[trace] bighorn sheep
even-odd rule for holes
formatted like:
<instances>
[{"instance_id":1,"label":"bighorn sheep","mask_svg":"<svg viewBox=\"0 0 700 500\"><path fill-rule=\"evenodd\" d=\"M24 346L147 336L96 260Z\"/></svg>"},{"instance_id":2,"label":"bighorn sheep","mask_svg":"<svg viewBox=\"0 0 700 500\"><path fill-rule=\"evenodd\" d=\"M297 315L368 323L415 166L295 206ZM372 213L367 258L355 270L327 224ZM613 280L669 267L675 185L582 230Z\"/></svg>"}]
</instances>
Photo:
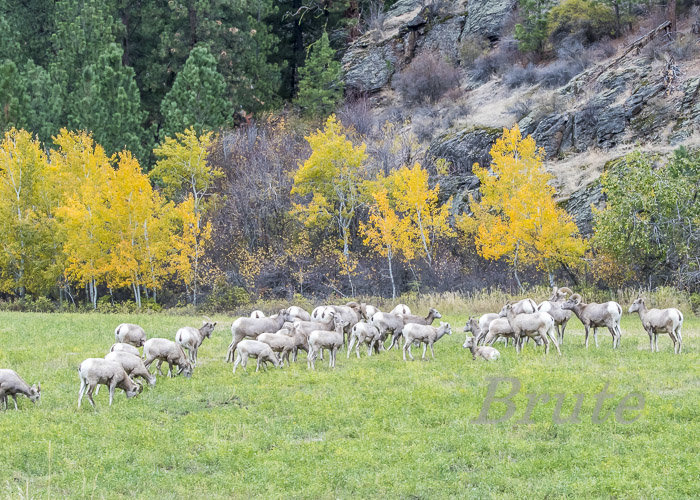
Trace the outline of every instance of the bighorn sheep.
<instances>
[{"instance_id":1,"label":"bighorn sheep","mask_svg":"<svg viewBox=\"0 0 700 500\"><path fill-rule=\"evenodd\" d=\"M681 331L684 319L681 311L675 308L658 309L654 308L647 310L644 298L638 297L632 304L629 309L629 313L638 312L643 326L649 336L651 352L659 352L658 343L658 333L668 333L673 343L674 351L675 354L680 354L682 349L682 338Z\"/></svg>"},{"instance_id":2,"label":"bighorn sheep","mask_svg":"<svg viewBox=\"0 0 700 500\"><path fill-rule=\"evenodd\" d=\"M378 312L380 312L380 310L376 307L372 305L367 304L363 304L363 308L364 316L368 321L371 320L372 316Z\"/></svg>"},{"instance_id":3,"label":"bighorn sheep","mask_svg":"<svg viewBox=\"0 0 700 500\"><path fill-rule=\"evenodd\" d=\"M289 367L289 354L293 354L293 359L296 360L297 349L302 348L308 351L308 345L305 336L297 332L291 332L287 335L282 331L275 333L262 333L257 338L258 341L268 344L275 353L280 353L280 362L284 365L285 358Z\"/></svg>"},{"instance_id":4,"label":"bighorn sheep","mask_svg":"<svg viewBox=\"0 0 700 500\"><path fill-rule=\"evenodd\" d=\"M551 339L555 346L559 355L561 354L556 337L556 332L554 328L554 321L549 314L541 312L516 314L514 304L506 304L500 314L501 316L506 318L515 336L515 340L516 352L520 352L522 347L521 338L526 336L534 338L538 335L540 336L545 345L545 354L549 353L549 340Z\"/></svg>"},{"instance_id":5,"label":"bighorn sheep","mask_svg":"<svg viewBox=\"0 0 700 500\"><path fill-rule=\"evenodd\" d=\"M260 310L255 310L253 311L252 311L249 317L254 319L258 319L265 318L266 316L264 312Z\"/></svg>"},{"instance_id":6,"label":"bighorn sheep","mask_svg":"<svg viewBox=\"0 0 700 500\"><path fill-rule=\"evenodd\" d=\"M168 377L172 377L173 366L177 366L179 369L176 375L182 374L187 378L191 377L193 369L192 364L185 353L181 345L168 339L160 338L150 338L144 345L145 368L149 368L153 361L158 360L157 370L162 376L161 366L163 362L167 362L169 367L168 372Z\"/></svg>"},{"instance_id":7,"label":"bighorn sheep","mask_svg":"<svg viewBox=\"0 0 700 500\"><path fill-rule=\"evenodd\" d=\"M333 311L333 306L318 306L312 311L311 316L311 321L325 320L328 313Z\"/></svg>"},{"instance_id":8,"label":"bighorn sheep","mask_svg":"<svg viewBox=\"0 0 700 500\"><path fill-rule=\"evenodd\" d=\"M597 303L591 303L587 304L583 303L580 295L576 293L571 296L568 300L561 305L562 309L573 311L582 323L585 330L585 347L588 348L589 329L593 326L593 332L596 348L598 347L597 332L597 327L607 327L611 334L613 339L613 350L619 346L621 336L620 321L622 313L622 308L617 302L611 301L599 304Z\"/></svg>"},{"instance_id":9,"label":"bighorn sheep","mask_svg":"<svg viewBox=\"0 0 700 500\"><path fill-rule=\"evenodd\" d=\"M477 355L488 361L496 360L500 358L500 352L496 349L489 346L478 346L476 341L476 337L467 337L464 344L463 343L463 348L469 348L472 354L473 360L476 360Z\"/></svg>"},{"instance_id":10,"label":"bighorn sheep","mask_svg":"<svg viewBox=\"0 0 700 500\"><path fill-rule=\"evenodd\" d=\"M368 345L368 355L372 356L372 350L376 349L378 353L381 346L383 349L383 345L381 341L381 336L377 327L372 324L365 321L362 321L353 326L347 351L347 358L349 358L353 345L355 345L357 358L360 358L360 345L364 343Z\"/></svg>"},{"instance_id":11,"label":"bighorn sheep","mask_svg":"<svg viewBox=\"0 0 700 500\"><path fill-rule=\"evenodd\" d=\"M258 340L246 339L239 342L236 357L233 368L234 375L238 365L241 364L246 371L247 363L247 358L252 357L257 358L256 372L258 372L261 365L266 368L265 364L269 361L276 367L281 367L278 358L269 345Z\"/></svg>"},{"instance_id":12,"label":"bighorn sheep","mask_svg":"<svg viewBox=\"0 0 700 500\"><path fill-rule=\"evenodd\" d=\"M497 340L501 338L505 339L507 345L508 339L515 339L515 333L508 322L507 318L499 317L489 323L489 327L483 343L489 346L493 344ZM539 340L540 344L543 341Z\"/></svg>"},{"instance_id":13,"label":"bighorn sheep","mask_svg":"<svg viewBox=\"0 0 700 500\"><path fill-rule=\"evenodd\" d=\"M527 298L516 302L505 304L499 313L499 317L505 317L504 311L505 313L506 306L511 305L514 314L531 314L537 312L537 304L531 299Z\"/></svg>"},{"instance_id":14,"label":"bighorn sheep","mask_svg":"<svg viewBox=\"0 0 700 500\"><path fill-rule=\"evenodd\" d=\"M566 300L567 296L573 293L570 288L564 287L558 288L554 286L552 295L549 299L543 302L538 305L538 311L544 312L550 314L554 320L558 338L558 344L563 345L564 332L567 324L572 315L572 311L562 309L562 303Z\"/></svg>"},{"instance_id":15,"label":"bighorn sheep","mask_svg":"<svg viewBox=\"0 0 700 500\"><path fill-rule=\"evenodd\" d=\"M339 348L343 346L344 338L344 330L347 326L347 322L338 316L334 316L334 324L335 328L333 331L327 330L315 330L309 336L309 351L307 359L307 368L315 369L315 360L317 355L325 349L330 350L329 363L329 368L335 368L336 355Z\"/></svg>"},{"instance_id":16,"label":"bighorn sheep","mask_svg":"<svg viewBox=\"0 0 700 500\"><path fill-rule=\"evenodd\" d=\"M390 311L391 314L395 314L412 315L411 310L407 305L403 304L398 304Z\"/></svg>"},{"instance_id":17,"label":"bighorn sheep","mask_svg":"<svg viewBox=\"0 0 700 500\"><path fill-rule=\"evenodd\" d=\"M431 325L435 319L438 319L442 317L440 313L436 309L432 308L429 311L427 316L425 317L409 314L401 314L397 315L402 319L404 325L410 324L427 325ZM392 336L392 340L388 349L389 351L396 344L398 349L397 341L402 334L395 331Z\"/></svg>"},{"instance_id":18,"label":"bighorn sheep","mask_svg":"<svg viewBox=\"0 0 700 500\"><path fill-rule=\"evenodd\" d=\"M176 332L175 341L188 351L190 361L192 362L193 366L197 366L197 359L198 349L206 338L210 338L215 328L217 323L212 321L207 317L205 317L202 326L198 329L191 327L185 327L181 328Z\"/></svg>"},{"instance_id":19,"label":"bighorn sheep","mask_svg":"<svg viewBox=\"0 0 700 500\"><path fill-rule=\"evenodd\" d=\"M304 321L310 321L311 317L309 313L301 307L295 306L290 306L286 310L291 320L298 319Z\"/></svg>"},{"instance_id":20,"label":"bighorn sheep","mask_svg":"<svg viewBox=\"0 0 700 500\"><path fill-rule=\"evenodd\" d=\"M489 325L500 317L497 313L488 313L481 316L478 320L474 317L469 317L465 326L463 329L464 332L472 332L476 340L477 345L485 341L489 331ZM505 336L495 338L494 341L499 339L505 342L507 347L509 337ZM509 330L511 334L513 332Z\"/></svg>"},{"instance_id":21,"label":"bighorn sheep","mask_svg":"<svg viewBox=\"0 0 700 500\"><path fill-rule=\"evenodd\" d=\"M29 398L31 402L35 403L40 400L41 394L41 389L40 384L35 384L30 387L14 370L8 369L0 369L0 402L6 411L8 406L7 396L11 396L16 410L18 409L16 395L22 394Z\"/></svg>"},{"instance_id":22,"label":"bighorn sheep","mask_svg":"<svg viewBox=\"0 0 700 500\"><path fill-rule=\"evenodd\" d=\"M149 372L140 356L136 356L130 353L123 351L109 352L105 357L106 360L113 361L119 364L129 376L133 379L136 377L141 377L151 386L155 386L157 377Z\"/></svg>"},{"instance_id":23,"label":"bighorn sheep","mask_svg":"<svg viewBox=\"0 0 700 500\"><path fill-rule=\"evenodd\" d=\"M110 352L127 352L135 355L140 357L140 353L138 349L131 344L121 343L115 343L110 347Z\"/></svg>"},{"instance_id":24,"label":"bighorn sheep","mask_svg":"<svg viewBox=\"0 0 700 500\"><path fill-rule=\"evenodd\" d=\"M146 334L143 328L135 324L123 323L115 328L115 342L120 343L127 343L137 347L143 346L146 340Z\"/></svg>"},{"instance_id":25,"label":"bighorn sheep","mask_svg":"<svg viewBox=\"0 0 700 500\"><path fill-rule=\"evenodd\" d=\"M82 400L87 388L87 397L93 408L95 405L92 395L95 388L99 383L107 386L109 390L109 406L112 406L115 388L123 389L127 398L131 398L139 394L142 390L142 386L133 381L119 363L101 358L88 358L81 363L78 369L79 378L81 383L79 392L78 407L80 409Z\"/></svg>"},{"instance_id":26,"label":"bighorn sheep","mask_svg":"<svg viewBox=\"0 0 700 500\"><path fill-rule=\"evenodd\" d=\"M392 334L392 341L391 346L394 346L394 338L398 338L402 333L404 325L404 319L399 315L391 313L385 313L380 311L373 315L370 322L378 330L380 337L380 343L383 343L387 337L390 331Z\"/></svg>"},{"instance_id":27,"label":"bighorn sheep","mask_svg":"<svg viewBox=\"0 0 700 500\"><path fill-rule=\"evenodd\" d=\"M428 325L424 325L413 323L406 324L403 330L403 335L405 339L403 350L403 358L406 362L406 353L407 349L411 360L414 359L411 353L411 347L414 341L419 343L423 343L423 350L422 359L425 359L426 349L429 345L433 360L434 356L433 344L446 334L452 335L450 323L440 322L440 327L435 327Z\"/></svg>"},{"instance_id":28,"label":"bighorn sheep","mask_svg":"<svg viewBox=\"0 0 700 500\"><path fill-rule=\"evenodd\" d=\"M233 323L231 328L232 334L232 341L228 348L226 362L233 362L236 347L240 341L247 337L254 339L260 334L266 332L275 332L279 330L286 321L289 321L289 316L285 310L280 310L278 314L265 318L249 318L243 317L236 319Z\"/></svg>"}]
</instances>

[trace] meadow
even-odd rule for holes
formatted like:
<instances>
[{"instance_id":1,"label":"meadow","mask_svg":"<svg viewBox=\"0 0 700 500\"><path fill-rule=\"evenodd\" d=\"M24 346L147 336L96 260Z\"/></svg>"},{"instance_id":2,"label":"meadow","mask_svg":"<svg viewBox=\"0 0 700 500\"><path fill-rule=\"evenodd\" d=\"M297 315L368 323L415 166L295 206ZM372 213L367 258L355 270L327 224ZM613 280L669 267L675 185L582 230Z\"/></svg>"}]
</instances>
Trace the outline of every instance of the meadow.
<instances>
[{"instance_id":1,"label":"meadow","mask_svg":"<svg viewBox=\"0 0 700 500\"><path fill-rule=\"evenodd\" d=\"M700 496L700 319L686 313L683 355L673 355L669 336L659 338L661 353L650 353L648 338L635 314L623 316L621 349L613 352L609 333L599 332L600 348L583 348L583 328L575 318L570 323L560 357L526 345L521 356L497 343L503 357L497 362L474 361L462 345L465 334L461 331L469 311L444 316L454 331L435 345L436 360L420 361L420 349L416 361L404 363L398 350L359 359L340 351L335 372L318 362L316 372L307 371L304 353L293 367L256 373L254 361L245 372L231 373L232 365L224 363L233 317L217 316L218 328L199 350L199 364L191 379L158 377L157 386L128 401L119 390L110 409L106 389L96 397L97 409L86 403L77 410L78 382L77 367L84 358L104 356L112 343L115 325L125 321L140 323L150 336L173 338L178 326L201 324L200 318L160 314L146 315L0 313L0 367L15 369L28 383L41 382L43 396L37 406L20 396L20 410L0 412L0 496L10 498L49 497L220 498L368 498L488 498L548 497L685 498ZM490 377L516 377L521 383L513 419L497 424L473 424L485 401ZM592 423L597 395L606 384L615 397L604 403L603 414L613 411L625 394L638 391L645 398L643 411L624 414L635 423L621 424L612 414L601 424ZM570 415L578 394L584 394L579 423L552 424L555 400L537 405L528 424L518 424L528 402L527 393L565 393L562 416ZM506 406L494 402L491 416L503 415Z\"/></svg>"}]
</instances>

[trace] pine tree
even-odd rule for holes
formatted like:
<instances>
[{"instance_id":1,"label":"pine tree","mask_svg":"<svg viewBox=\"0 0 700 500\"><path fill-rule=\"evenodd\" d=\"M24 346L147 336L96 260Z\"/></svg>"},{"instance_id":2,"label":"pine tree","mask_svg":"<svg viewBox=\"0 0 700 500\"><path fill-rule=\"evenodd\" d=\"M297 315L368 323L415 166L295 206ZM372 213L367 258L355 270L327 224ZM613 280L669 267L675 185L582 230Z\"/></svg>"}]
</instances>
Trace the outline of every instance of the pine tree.
<instances>
[{"instance_id":1,"label":"pine tree","mask_svg":"<svg viewBox=\"0 0 700 500\"><path fill-rule=\"evenodd\" d=\"M15 63L11 59L0 60L0 131L8 130L13 127L24 127L25 102L26 104L25 95L24 81L19 72Z\"/></svg>"},{"instance_id":2,"label":"pine tree","mask_svg":"<svg viewBox=\"0 0 700 500\"><path fill-rule=\"evenodd\" d=\"M114 43L110 43L95 63L88 65L83 71L81 86L76 89L73 95L73 110L68 120L72 128L93 131L96 142L102 145L109 155L126 149L130 151L138 158L143 159L150 148L144 147L145 133L142 125L145 120L145 113L141 110L139 90L135 82L134 69L122 65L123 50Z\"/></svg>"},{"instance_id":3,"label":"pine tree","mask_svg":"<svg viewBox=\"0 0 700 500\"><path fill-rule=\"evenodd\" d=\"M161 137L172 137L179 132L183 132L186 128L191 127L198 133L219 128L231 121L232 107L226 95L226 84L223 77L217 70L216 61L206 46L197 46L192 51L183 69L178 75L172 88L165 97L161 105L161 111L164 121L161 131Z\"/></svg>"},{"instance_id":4,"label":"pine tree","mask_svg":"<svg viewBox=\"0 0 700 500\"><path fill-rule=\"evenodd\" d=\"M332 112L343 94L343 86L341 78L341 66L339 62L334 60L335 51L330 47L328 34L324 31L320 39L309 47L305 65L299 71L301 79L299 83L299 92L295 102L308 114L315 116L325 116Z\"/></svg>"},{"instance_id":5,"label":"pine tree","mask_svg":"<svg viewBox=\"0 0 700 500\"><path fill-rule=\"evenodd\" d=\"M42 143L49 144L52 136L56 135L60 129L63 106L62 92L59 84L52 81L50 74L42 67L34 64L33 60L28 60L23 69L22 74L26 99L26 105L24 119L27 129L37 136Z\"/></svg>"}]
</instances>

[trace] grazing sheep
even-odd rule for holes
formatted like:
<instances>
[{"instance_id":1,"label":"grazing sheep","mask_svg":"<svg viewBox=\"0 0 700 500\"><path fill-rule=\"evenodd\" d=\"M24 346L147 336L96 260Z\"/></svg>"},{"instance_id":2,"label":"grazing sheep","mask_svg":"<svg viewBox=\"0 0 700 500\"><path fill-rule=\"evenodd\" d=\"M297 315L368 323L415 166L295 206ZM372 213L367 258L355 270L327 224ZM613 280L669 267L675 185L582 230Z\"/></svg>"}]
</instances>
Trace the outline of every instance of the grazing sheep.
<instances>
[{"instance_id":1,"label":"grazing sheep","mask_svg":"<svg viewBox=\"0 0 700 500\"><path fill-rule=\"evenodd\" d=\"M182 374L187 378L191 377L193 369L192 364L183 350L182 346L170 340L162 338L152 338L145 342L144 349L145 367L149 368L153 361L158 360L157 370L162 376L161 366L163 362L167 362L169 367L168 372L168 377L172 377L173 366L177 366L179 369L176 375Z\"/></svg>"},{"instance_id":2,"label":"grazing sheep","mask_svg":"<svg viewBox=\"0 0 700 500\"><path fill-rule=\"evenodd\" d=\"M411 347L414 342L423 343L423 352L422 359L425 359L426 349L429 345L431 352L432 358L435 359L434 355L433 344L446 334L451 335L452 333L449 323L440 322L440 326L436 327L429 325L422 325L414 323L406 324L403 330L403 335L405 339L403 350L403 358L406 362L406 351L408 350L409 358L414 359L411 353Z\"/></svg>"},{"instance_id":3,"label":"grazing sheep","mask_svg":"<svg viewBox=\"0 0 700 500\"><path fill-rule=\"evenodd\" d=\"M275 332L279 330L285 322L290 320L288 313L284 310L280 310L277 314L266 318L249 318L243 317L236 319L233 323L231 328L232 334L232 341L228 348L226 362L233 362L236 345L246 337L254 339L260 334L266 332Z\"/></svg>"},{"instance_id":4,"label":"grazing sheep","mask_svg":"<svg viewBox=\"0 0 700 500\"><path fill-rule=\"evenodd\" d=\"M549 299L543 302L538 305L538 311L544 312L550 314L554 320L558 338L559 345L563 345L564 332L567 324L572 315L572 311L563 309L561 307L568 295L572 294L572 292L569 288L565 287L558 288L554 286L552 295Z\"/></svg>"},{"instance_id":5,"label":"grazing sheep","mask_svg":"<svg viewBox=\"0 0 700 500\"><path fill-rule=\"evenodd\" d=\"M383 350L383 345L381 341L381 336L378 329L372 324L365 321L362 321L353 326L347 351L347 358L349 358L353 345L355 345L357 358L360 358L360 354L359 350L362 343L367 344L368 348L368 355L371 356L374 348L378 353L381 347Z\"/></svg>"},{"instance_id":6,"label":"grazing sheep","mask_svg":"<svg viewBox=\"0 0 700 500\"><path fill-rule=\"evenodd\" d=\"M92 395L95 388L99 383L107 386L109 390L109 406L112 406L115 388L123 389L127 398L131 398L139 394L142 390L142 386L133 381L119 363L101 358L88 358L81 363L78 369L79 376L81 384L79 392L78 407L80 409L82 400L87 388L87 397L93 408L95 405Z\"/></svg>"},{"instance_id":7,"label":"grazing sheep","mask_svg":"<svg viewBox=\"0 0 700 500\"><path fill-rule=\"evenodd\" d=\"M562 304L562 309L573 311L582 323L585 330L585 347L588 348L589 329L593 326L593 332L596 348L598 347L597 332L597 327L607 327L611 334L613 339L613 349L618 348L621 336L620 322L622 313L622 308L617 302L611 301L599 304L595 303L586 304L582 302L582 297L576 293L571 296L567 301Z\"/></svg>"},{"instance_id":8,"label":"grazing sheep","mask_svg":"<svg viewBox=\"0 0 700 500\"><path fill-rule=\"evenodd\" d=\"M291 320L298 319L304 321L310 321L311 317L309 313L301 307L295 306L291 306L286 310Z\"/></svg>"},{"instance_id":9,"label":"grazing sheep","mask_svg":"<svg viewBox=\"0 0 700 500\"><path fill-rule=\"evenodd\" d=\"M35 403L40 400L41 394L40 384L35 384L30 387L14 370L8 369L0 369L0 403L6 411L8 406L7 396L11 396L16 410L18 409L16 395L22 394L29 398L31 402Z\"/></svg>"},{"instance_id":10,"label":"grazing sheep","mask_svg":"<svg viewBox=\"0 0 700 500\"><path fill-rule=\"evenodd\" d=\"M684 319L681 311L675 308L658 309L654 308L647 310L644 298L638 297L632 304L629 309L629 313L638 312L643 326L649 336L651 352L659 352L658 343L658 333L668 333L673 343L674 351L675 354L680 354L682 349L682 340L681 331Z\"/></svg>"},{"instance_id":11,"label":"grazing sheep","mask_svg":"<svg viewBox=\"0 0 700 500\"><path fill-rule=\"evenodd\" d=\"M410 309L407 305L403 304L398 304L389 312L392 314L397 314L410 315L412 314Z\"/></svg>"},{"instance_id":12,"label":"grazing sheep","mask_svg":"<svg viewBox=\"0 0 700 500\"><path fill-rule=\"evenodd\" d=\"M257 338L258 341L268 344L275 353L280 353L280 361L283 367L285 359L286 359L288 367L290 365L289 358L289 354L292 354L294 360L297 350L301 345L303 349L306 344L306 338L301 334L296 332L293 334L289 334L281 333L285 330L283 328L280 332L274 333L262 333ZM305 348L308 352L308 347Z\"/></svg>"},{"instance_id":13,"label":"grazing sheep","mask_svg":"<svg viewBox=\"0 0 700 500\"><path fill-rule=\"evenodd\" d=\"M249 317L251 318L258 319L265 318L266 316L264 312L260 310L255 310L253 311L252 311Z\"/></svg>"},{"instance_id":14,"label":"grazing sheep","mask_svg":"<svg viewBox=\"0 0 700 500\"><path fill-rule=\"evenodd\" d=\"M516 352L520 352L522 348L522 344L521 340L524 336L535 338L539 335L545 345L545 354L549 353L549 340L551 339L555 346L559 355L561 354L556 337L556 332L554 328L554 321L549 314L541 312L516 314L514 304L506 304L500 314L501 316L506 318L515 336L515 340Z\"/></svg>"},{"instance_id":15,"label":"grazing sheep","mask_svg":"<svg viewBox=\"0 0 700 500\"><path fill-rule=\"evenodd\" d=\"M334 316L334 324L335 328L333 331L327 330L315 330L309 336L309 353L307 357L307 368L315 369L315 360L317 355L325 349L330 350L329 363L329 368L335 368L336 355L339 348L343 346L344 338L344 330L347 326L347 322L338 316Z\"/></svg>"},{"instance_id":16,"label":"grazing sheep","mask_svg":"<svg viewBox=\"0 0 700 500\"><path fill-rule=\"evenodd\" d=\"M205 317L202 326L198 329L191 327L184 327L179 329L176 333L175 338L176 342L188 351L190 361L192 362L193 366L197 366L197 359L198 349L206 338L210 338L215 328L217 323Z\"/></svg>"},{"instance_id":17,"label":"grazing sheep","mask_svg":"<svg viewBox=\"0 0 700 500\"><path fill-rule=\"evenodd\" d=\"M155 386L156 382L156 375L149 372L140 356L136 356L130 353L122 351L117 351L115 352L111 352L105 356L105 360L113 361L119 363L128 375L133 379L136 377L141 377L151 386Z\"/></svg>"},{"instance_id":18,"label":"grazing sheep","mask_svg":"<svg viewBox=\"0 0 700 500\"><path fill-rule=\"evenodd\" d=\"M463 348L469 348L472 354L473 360L476 360L477 355L488 361L498 360L500 357L500 352L496 349L489 346L478 346L475 337L467 337L464 344L463 343Z\"/></svg>"},{"instance_id":19,"label":"grazing sheep","mask_svg":"<svg viewBox=\"0 0 700 500\"><path fill-rule=\"evenodd\" d=\"M398 315L401 319L404 325L410 324L431 325L435 319L441 318L441 314L435 309L431 308L426 317L408 314L400 314ZM395 344L398 350L397 342L401 334L394 331L390 345L388 349L389 351Z\"/></svg>"},{"instance_id":20,"label":"grazing sheep","mask_svg":"<svg viewBox=\"0 0 700 500\"><path fill-rule=\"evenodd\" d=\"M392 341L390 348L395 344L394 338L397 338L402 335L404 324L404 320L402 316L391 313L385 313L380 311L373 315L370 322L378 331L380 336L380 342L383 344L387 337L389 332L392 332Z\"/></svg>"},{"instance_id":21,"label":"grazing sheep","mask_svg":"<svg viewBox=\"0 0 700 500\"><path fill-rule=\"evenodd\" d=\"M140 357L140 353L138 349L130 344L122 343L115 343L110 347L110 352L127 352L135 355Z\"/></svg>"},{"instance_id":22,"label":"grazing sheep","mask_svg":"<svg viewBox=\"0 0 700 500\"><path fill-rule=\"evenodd\" d=\"M278 359L276 355L268 344L256 340L244 339L238 345L237 356L233 368L234 375L238 365L241 364L246 371L247 363L247 358L252 357L257 358L256 372L258 372L261 365L266 368L265 364L269 361L276 367L281 367Z\"/></svg>"},{"instance_id":23,"label":"grazing sheep","mask_svg":"<svg viewBox=\"0 0 700 500\"><path fill-rule=\"evenodd\" d=\"M145 331L139 325L127 323L123 323L115 328L115 342L120 343L125 343L130 344L136 347L142 347L147 339Z\"/></svg>"}]
</instances>

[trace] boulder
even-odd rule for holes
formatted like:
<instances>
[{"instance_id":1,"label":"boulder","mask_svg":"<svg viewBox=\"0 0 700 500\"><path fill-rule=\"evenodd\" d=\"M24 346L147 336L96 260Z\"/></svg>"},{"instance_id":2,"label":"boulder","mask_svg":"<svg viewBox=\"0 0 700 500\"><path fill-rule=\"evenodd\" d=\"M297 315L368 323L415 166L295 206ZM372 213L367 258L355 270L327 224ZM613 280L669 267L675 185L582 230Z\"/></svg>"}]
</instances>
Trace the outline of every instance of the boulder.
<instances>
[{"instance_id":1,"label":"boulder","mask_svg":"<svg viewBox=\"0 0 700 500\"><path fill-rule=\"evenodd\" d=\"M342 58L345 85L349 92L362 93L376 93L389 84L398 60L393 44L390 40L380 45L367 47L360 44L352 45Z\"/></svg>"},{"instance_id":2,"label":"boulder","mask_svg":"<svg viewBox=\"0 0 700 500\"><path fill-rule=\"evenodd\" d=\"M508 16L515 8L517 4L517 0L472 0L467 4L468 13L465 25L462 32L462 36L474 36L487 38L493 41L497 40L500 36L502 27L504 22Z\"/></svg>"},{"instance_id":3,"label":"boulder","mask_svg":"<svg viewBox=\"0 0 700 500\"><path fill-rule=\"evenodd\" d=\"M473 164L478 163L483 167L488 167L490 163L490 150L497 138L502 135L502 130L488 127L473 127L454 132L449 132L438 137L430 145L427 152L427 158L444 158L452 164L452 171L458 174L471 174Z\"/></svg>"},{"instance_id":4,"label":"boulder","mask_svg":"<svg viewBox=\"0 0 700 500\"><path fill-rule=\"evenodd\" d=\"M592 206L600 207L605 199L599 179L592 183L574 192L565 203L565 209L573 218L580 232L584 236L591 236L593 233L593 218Z\"/></svg>"}]
</instances>

